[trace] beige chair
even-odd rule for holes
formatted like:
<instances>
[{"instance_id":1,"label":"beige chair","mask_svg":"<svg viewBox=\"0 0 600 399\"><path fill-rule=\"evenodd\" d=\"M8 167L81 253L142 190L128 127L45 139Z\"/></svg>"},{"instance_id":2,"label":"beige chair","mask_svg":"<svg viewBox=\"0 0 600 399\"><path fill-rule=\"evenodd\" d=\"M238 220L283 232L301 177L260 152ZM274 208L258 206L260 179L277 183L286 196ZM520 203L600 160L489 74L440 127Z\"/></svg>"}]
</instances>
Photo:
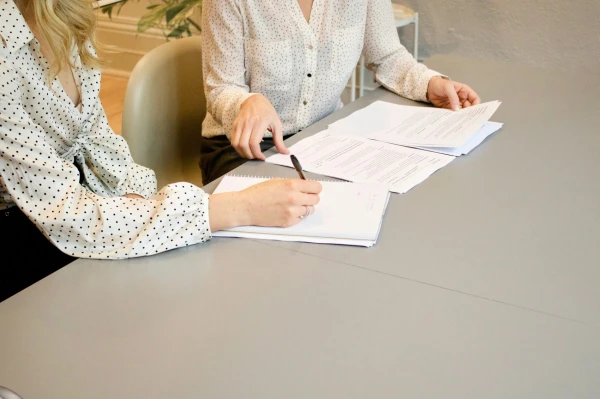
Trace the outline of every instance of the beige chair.
<instances>
[{"instance_id":1,"label":"beige chair","mask_svg":"<svg viewBox=\"0 0 600 399\"><path fill-rule=\"evenodd\" d=\"M169 42L154 49L143 57L133 70L127 87L123 111L122 135L128 142L134 161L154 170L157 177L159 188L169 183L185 181L201 186L202 180L199 166L201 126L206 113L206 103L203 85L201 39L197 36Z\"/></svg>"},{"instance_id":2,"label":"beige chair","mask_svg":"<svg viewBox=\"0 0 600 399\"><path fill-rule=\"evenodd\" d=\"M12 391L11 391L6 388L0 386L0 399L20 399L22 398Z\"/></svg>"}]
</instances>

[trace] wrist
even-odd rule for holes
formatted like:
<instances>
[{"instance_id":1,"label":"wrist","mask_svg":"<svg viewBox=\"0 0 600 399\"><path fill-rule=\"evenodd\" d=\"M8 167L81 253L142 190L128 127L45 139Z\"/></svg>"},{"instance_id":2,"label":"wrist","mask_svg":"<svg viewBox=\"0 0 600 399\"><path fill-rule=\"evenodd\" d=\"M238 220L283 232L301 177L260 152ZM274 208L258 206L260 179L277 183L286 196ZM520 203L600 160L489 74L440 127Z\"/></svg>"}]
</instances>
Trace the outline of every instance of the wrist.
<instances>
[{"instance_id":1,"label":"wrist","mask_svg":"<svg viewBox=\"0 0 600 399\"><path fill-rule=\"evenodd\" d=\"M427 101L431 102L430 95L430 94L433 90L433 85L435 85L437 81L444 80L451 80L447 77L442 75L437 75L432 77L431 77L428 83L427 89L426 96Z\"/></svg>"},{"instance_id":2,"label":"wrist","mask_svg":"<svg viewBox=\"0 0 600 399\"><path fill-rule=\"evenodd\" d=\"M259 99L259 97L264 97L259 93L249 93L249 94L240 104L240 110L246 105L249 103L251 103Z\"/></svg>"},{"instance_id":3,"label":"wrist","mask_svg":"<svg viewBox=\"0 0 600 399\"><path fill-rule=\"evenodd\" d=\"M209 218L211 231L216 231L250 224L249 215L245 207L244 201L240 197L241 192L227 192L229 193L214 194L209 197Z\"/></svg>"}]
</instances>

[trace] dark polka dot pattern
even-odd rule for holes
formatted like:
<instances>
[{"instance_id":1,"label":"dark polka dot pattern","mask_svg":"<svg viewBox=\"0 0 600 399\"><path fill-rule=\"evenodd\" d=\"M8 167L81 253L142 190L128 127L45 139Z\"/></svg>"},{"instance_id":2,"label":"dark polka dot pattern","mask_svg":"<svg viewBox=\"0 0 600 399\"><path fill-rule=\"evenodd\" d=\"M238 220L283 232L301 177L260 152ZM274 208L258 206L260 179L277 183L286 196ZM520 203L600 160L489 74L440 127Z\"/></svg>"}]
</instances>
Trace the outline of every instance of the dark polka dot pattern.
<instances>
[{"instance_id":1,"label":"dark polka dot pattern","mask_svg":"<svg viewBox=\"0 0 600 399\"><path fill-rule=\"evenodd\" d=\"M233 123L238 114L241 103L254 93L261 93L273 104L283 124L284 135L294 134L342 107L340 97L362 53L368 68L374 71L377 81L391 91L414 100L425 101L429 79L440 74L418 63L400 43L394 24L391 0L314 0L309 23L305 18L296 0L204 0L202 17L203 43L203 68L208 112L203 125L203 135L209 137L224 135L231 136ZM271 137L270 132L266 132L264 137Z\"/></svg>"},{"instance_id":2,"label":"dark polka dot pattern","mask_svg":"<svg viewBox=\"0 0 600 399\"><path fill-rule=\"evenodd\" d=\"M58 78L48 83L49 64L41 54L39 44L12 0L0 0L0 211L16 204L59 249L72 256L94 258L124 258L148 255L208 240L211 236L208 219L208 195L199 188L188 183L171 184L157 193L154 171L133 163L126 141L112 132L99 99L100 72L82 65L76 50L73 54L74 76L82 92L81 112L64 91ZM130 199L122 196L130 193L140 195L146 199Z\"/></svg>"}]
</instances>

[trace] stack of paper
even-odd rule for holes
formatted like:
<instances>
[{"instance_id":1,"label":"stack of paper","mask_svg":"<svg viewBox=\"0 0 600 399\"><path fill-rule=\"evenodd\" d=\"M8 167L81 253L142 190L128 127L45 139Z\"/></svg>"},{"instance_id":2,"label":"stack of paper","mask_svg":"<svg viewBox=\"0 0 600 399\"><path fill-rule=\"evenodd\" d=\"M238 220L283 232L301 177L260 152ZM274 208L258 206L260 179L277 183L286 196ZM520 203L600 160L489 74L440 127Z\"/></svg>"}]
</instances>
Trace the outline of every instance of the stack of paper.
<instances>
[{"instance_id":1,"label":"stack of paper","mask_svg":"<svg viewBox=\"0 0 600 399\"><path fill-rule=\"evenodd\" d=\"M404 193L419 184L436 171L451 162L455 157L469 153L487 137L502 127L501 123L487 121L500 105L498 101L481 104L456 111L427 107L403 106L382 101L378 101L330 125L327 130L302 140L289 148L299 159L304 169L311 172L355 182L374 182L384 184L393 192ZM266 162L292 167L289 156L279 154L268 157Z\"/></svg>"},{"instance_id":2,"label":"stack of paper","mask_svg":"<svg viewBox=\"0 0 600 399\"><path fill-rule=\"evenodd\" d=\"M375 141L355 136L348 136L332 134L328 131L324 131L302 140L289 148L290 152L298 157L304 170L311 172L359 183L378 183L386 185L390 191L397 193L404 193L419 184L436 171L451 162L455 157L437 153ZM267 158L266 162L285 166L293 167L289 155L277 154Z\"/></svg>"},{"instance_id":3,"label":"stack of paper","mask_svg":"<svg viewBox=\"0 0 600 399\"><path fill-rule=\"evenodd\" d=\"M383 217L389 198L389 192L384 185L372 184L357 184L338 182L321 182L323 186L319 204L315 208L315 212L292 227L285 228L246 226L213 233L216 237L242 237L246 238L340 244L370 247L376 243ZM225 176L214 193L238 191L267 180L267 178L231 176Z\"/></svg>"},{"instance_id":4,"label":"stack of paper","mask_svg":"<svg viewBox=\"0 0 600 399\"><path fill-rule=\"evenodd\" d=\"M340 134L348 136L357 136L388 143L424 149L456 156L466 154L482 142L485 138L499 129L503 124L488 121L501 103L497 101L485 103L455 111L430 107L404 106L381 101L378 101L330 125L328 131L333 134Z\"/></svg>"}]
</instances>

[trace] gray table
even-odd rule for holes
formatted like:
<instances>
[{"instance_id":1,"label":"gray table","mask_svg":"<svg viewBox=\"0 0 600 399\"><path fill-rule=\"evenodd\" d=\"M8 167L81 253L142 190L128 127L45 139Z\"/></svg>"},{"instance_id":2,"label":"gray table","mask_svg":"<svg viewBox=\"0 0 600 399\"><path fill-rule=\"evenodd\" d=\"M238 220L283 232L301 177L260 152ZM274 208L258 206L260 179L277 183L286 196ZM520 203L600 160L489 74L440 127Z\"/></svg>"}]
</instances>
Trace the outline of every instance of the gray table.
<instances>
[{"instance_id":1,"label":"gray table","mask_svg":"<svg viewBox=\"0 0 600 399\"><path fill-rule=\"evenodd\" d=\"M459 158L405 195L392 195L377 247L369 249L273 242L269 244L431 285L581 322L600 326L600 179L597 175L600 167L600 75L570 75L484 61L476 61L447 56L431 58L426 64L476 88L484 101L499 100L503 103L492 119L505 123L503 129L467 156ZM376 100L416 105L381 88L372 92L293 138L290 143L326 128L328 124ZM235 172L240 174L296 177L295 171L251 161Z\"/></svg>"},{"instance_id":2,"label":"gray table","mask_svg":"<svg viewBox=\"0 0 600 399\"><path fill-rule=\"evenodd\" d=\"M0 385L11 387L26 398L163 398L600 398L600 272L599 183L594 173L600 165L599 76L574 76L487 62L438 57L427 64L475 87L485 100L499 99L504 102L494 119L505 123L504 129L466 157L458 159L407 194L392 196L378 244L372 249L231 239L220 239L153 257L115 262L79 260L0 305ZM328 123L378 99L409 103L378 89L298 135L303 137L323 129ZM251 161L235 173L294 176L293 170Z\"/></svg>"}]
</instances>

